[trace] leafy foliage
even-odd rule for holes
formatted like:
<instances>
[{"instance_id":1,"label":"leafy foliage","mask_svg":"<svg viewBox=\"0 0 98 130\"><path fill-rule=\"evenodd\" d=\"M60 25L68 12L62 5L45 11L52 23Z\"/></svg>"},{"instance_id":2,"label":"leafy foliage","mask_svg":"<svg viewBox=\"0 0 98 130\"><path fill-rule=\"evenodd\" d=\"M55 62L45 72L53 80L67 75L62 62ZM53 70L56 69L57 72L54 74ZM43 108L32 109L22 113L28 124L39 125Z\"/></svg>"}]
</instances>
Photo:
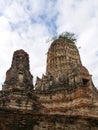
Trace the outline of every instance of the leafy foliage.
<instances>
[{"instance_id":1,"label":"leafy foliage","mask_svg":"<svg viewBox=\"0 0 98 130\"><path fill-rule=\"evenodd\" d=\"M67 32L62 33L59 37L59 38L63 38L67 40L69 42L74 43L76 40L76 35L73 33Z\"/></svg>"}]
</instances>

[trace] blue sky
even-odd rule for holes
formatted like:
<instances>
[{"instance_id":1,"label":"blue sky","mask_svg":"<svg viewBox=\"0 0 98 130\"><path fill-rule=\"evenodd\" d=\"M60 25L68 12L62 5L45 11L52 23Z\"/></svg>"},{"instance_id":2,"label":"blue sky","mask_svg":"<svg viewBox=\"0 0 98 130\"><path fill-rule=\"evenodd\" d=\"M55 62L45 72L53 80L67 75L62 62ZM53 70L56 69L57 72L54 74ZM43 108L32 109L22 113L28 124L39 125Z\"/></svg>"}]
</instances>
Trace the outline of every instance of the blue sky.
<instances>
[{"instance_id":1,"label":"blue sky","mask_svg":"<svg viewBox=\"0 0 98 130\"><path fill-rule=\"evenodd\" d=\"M13 54L14 51L21 48L28 52L30 56L30 70L34 77L35 80L36 76L37 76L41 77L42 73L45 73L46 65L46 55L50 42L46 43L47 40L53 38L51 37L56 36L66 31L73 32L78 35L77 40L77 44L76 42L77 48L81 46L80 53L81 58L83 65L87 67L90 73L91 75L92 73L94 83L97 88L98 86L98 1L96 0L42 0L0 0L0 53L1 51L0 60L0 83L1 85L0 90L5 79L5 75L6 71L10 68Z\"/></svg>"}]
</instances>

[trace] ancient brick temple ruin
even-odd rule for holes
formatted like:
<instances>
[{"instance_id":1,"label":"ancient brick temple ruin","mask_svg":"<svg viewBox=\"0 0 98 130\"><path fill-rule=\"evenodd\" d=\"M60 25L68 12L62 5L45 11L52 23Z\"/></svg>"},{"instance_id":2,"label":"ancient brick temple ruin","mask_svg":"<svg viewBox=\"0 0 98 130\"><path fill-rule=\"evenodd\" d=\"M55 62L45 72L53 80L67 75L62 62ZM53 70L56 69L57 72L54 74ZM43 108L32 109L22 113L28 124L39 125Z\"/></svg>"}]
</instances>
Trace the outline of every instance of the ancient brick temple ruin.
<instances>
[{"instance_id":1,"label":"ancient brick temple ruin","mask_svg":"<svg viewBox=\"0 0 98 130\"><path fill-rule=\"evenodd\" d=\"M86 67L83 66L80 57L79 52L74 42L67 39L63 37L59 37L53 41L48 50L47 56L47 60L46 73L40 79L38 76L34 87L33 82L33 77L30 72L29 61L29 56L23 49L15 51L13 57L12 64L10 68L6 73L6 78L4 83L0 92L0 130L98 130L98 91L94 85L92 79L92 77Z\"/></svg>"}]
</instances>

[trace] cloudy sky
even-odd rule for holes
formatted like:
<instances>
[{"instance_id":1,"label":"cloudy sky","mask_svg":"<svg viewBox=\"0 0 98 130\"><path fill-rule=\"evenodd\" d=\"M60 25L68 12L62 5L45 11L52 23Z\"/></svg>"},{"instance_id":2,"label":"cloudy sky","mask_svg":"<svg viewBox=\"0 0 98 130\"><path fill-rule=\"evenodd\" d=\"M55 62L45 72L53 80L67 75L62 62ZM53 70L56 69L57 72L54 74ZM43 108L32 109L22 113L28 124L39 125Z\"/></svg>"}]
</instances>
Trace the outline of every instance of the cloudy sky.
<instances>
[{"instance_id":1,"label":"cloudy sky","mask_svg":"<svg viewBox=\"0 0 98 130\"><path fill-rule=\"evenodd\" d=\"M54 36L57 36L63 32L70 31L68 32L73 32L78 35L77 36L77 44L76 42L77 47L81 47L81 49L79 50L81 57L83 65L87 67L90 73L92 74L94 83L97 88L98 88L98 0L0 0L0 54L0 89L5 79L5 75L6 71L10 68L12 59L13 52L18 49L23 49L27 52L29 53L30 59L30 70L34 77L35 80L36 76L37 76L41 77L42 73L45 73L46 57L46 55L50 42L47 43L46 41Z\"/></svg>"}]
</instances>

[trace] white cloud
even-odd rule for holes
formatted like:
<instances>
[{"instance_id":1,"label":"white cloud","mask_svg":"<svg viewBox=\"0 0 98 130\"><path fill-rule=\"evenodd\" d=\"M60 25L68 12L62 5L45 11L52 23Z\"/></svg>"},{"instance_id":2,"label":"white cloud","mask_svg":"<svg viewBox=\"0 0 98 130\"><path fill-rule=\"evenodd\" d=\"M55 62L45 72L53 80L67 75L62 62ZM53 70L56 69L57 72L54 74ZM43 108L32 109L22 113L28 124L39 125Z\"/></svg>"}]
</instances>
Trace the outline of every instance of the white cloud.
<instances>
[{"instance_id":1,"label":"white cloud","mask_svg":"<svg viewBox=\"0 0 98 130\"><path fill-rule=\"evenodd\" d=\"M1 16L0 19L0 25L3 25L1 26L0 27L0 32L3 32L5 30L10 30L10 26L8 20L3 16Z\"/></svg>"},{"instance_id":2,"label":"white cloud","mask_svg":"<svg viewBox=\"0 0 98 130\"><path fill-rule=\"evenodd\" d=\"M94 15L95 17L95 12L94 8L95 6L91 3L93 2L89 0L89 3L88 0L86 1L82 0L84 1L79 1L78 3L78 0L76 0L76 2L73 0L66 1L62 0L58 0L58 4L59 8L60 8L59 13L60 14L57 22L58 28L58 32L61 32L65 30L63 29L68 30L81 32L83 31L91 25L93 21ZM65 28L62 27L64 26Z\"/></svg>"}]
</instances>

